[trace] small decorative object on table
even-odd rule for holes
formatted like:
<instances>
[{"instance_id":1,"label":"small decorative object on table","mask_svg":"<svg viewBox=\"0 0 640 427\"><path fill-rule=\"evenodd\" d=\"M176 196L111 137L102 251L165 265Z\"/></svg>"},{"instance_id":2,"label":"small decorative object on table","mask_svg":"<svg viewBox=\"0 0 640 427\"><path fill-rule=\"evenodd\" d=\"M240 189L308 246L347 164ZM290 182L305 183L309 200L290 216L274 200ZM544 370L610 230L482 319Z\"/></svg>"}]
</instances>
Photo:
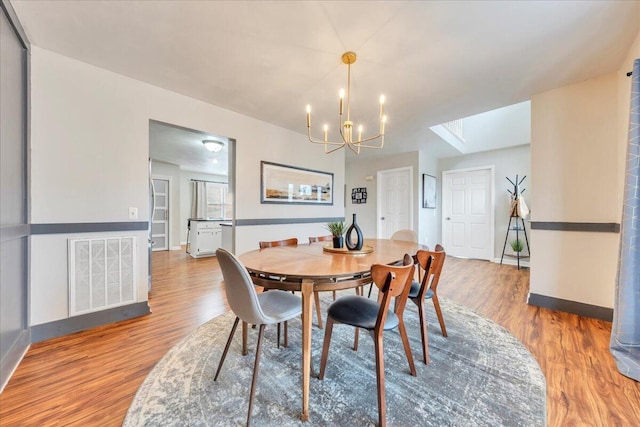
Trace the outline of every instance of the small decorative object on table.
<instances>
[{"instance_id":1,"label":"small decorative object on table","mask_svg":"<svg viewBox=\"0 0 640 427\"><path fill-rule=\"evenodd\" d=\"M331 222L326 224L326 229L332 234L333 238L333 248L343 248L344 244L344 239L343 235L345 231L346 227L345 223L342 221L338 222Z\"/></svg>"},{"instance_id":2,"label":"small decorative object on table","mask_svg":"<svg viewBox=\"0 0 640 427\"><path fill-rule=\"evenodd\" d=\"M354 212L353 217L353 221L351 226L347 229L346 236L346 245L349 250L356 250L358 251L362 249L364 241L361 229L358 227L356 220L356 215ZM354 230L357 236L356 243L352 242L351 235Z\"/></svg>"}]
</instances>

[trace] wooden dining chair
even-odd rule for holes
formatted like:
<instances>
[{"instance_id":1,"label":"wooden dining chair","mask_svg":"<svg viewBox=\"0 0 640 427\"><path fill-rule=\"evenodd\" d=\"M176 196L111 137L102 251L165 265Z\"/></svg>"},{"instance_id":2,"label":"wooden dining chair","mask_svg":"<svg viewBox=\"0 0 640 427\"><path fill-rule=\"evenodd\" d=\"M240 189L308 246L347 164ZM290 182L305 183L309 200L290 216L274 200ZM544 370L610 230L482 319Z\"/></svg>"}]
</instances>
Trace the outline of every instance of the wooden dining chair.
<instances>
[{"instance_id":1,"label":"wooden dining chair","mask_svg":"<svg viewBox=\"0 0 640 427\"><path fill-rule=\"evenodd\" d=\"M332 241L333 237L332 235L327 235L323 236L309 237L309 242L310 244L318 242L328 241Z\"/></svg>"},{"instance_id":2,"label":"wooden dining chair","mask_svg":"<svg viewBox=\"0 0 640 427\"><path fill-rule=\"evenodd\" d=\"M379 289L379 302L357 295L341 297L329 306L320 367L319 379L323 380L327 362L332 332L334 323L340 323L368 330L374 340L376 368L379 426L386 427L386 401L384 379L383 331L397 328L398 326L412 377L417 375L403 318L403 314L415 267L412 263L406 266L394 266L375 264L371 267L371 276L373 281ZM394 311L389 310L391 301L395 297Z\"/></svg>"},{"instance_id":3,"label":"wooden dining chair","mask_svg":"<svg viewBox=\"0 0 640 427\"><path fill-rule=\"evenodd\" d=\"M262 249L274 247L289 246L293 246L298 245L298 238L289 238L289 239L274 241L259 241L259 248ZM314 291L314 301L316 309L317 320L319 329L323 328L321 308L320 305L319 293L316 291ZM285 339L286 341L287 334L286 325L285 328Z\"/></svg>"},{"instance_id":4,"label":"wooden dining chair","mask_svg":"<svg viewBox=\"0 0 640 427\"><path fill-rule=\"evenodd\" d=\"M216 254L223 275L225 291L229 305L236 316L233 326L225 347L214 378L216 382L232 341L240 319L244 325L248 324L259 325L259 329L253 375L250 392L247 420L247 426L250 426L252 408L258 374L263 334L266 325L279 324L301 315L302 309L301 298L288 292L277 290L272 290L268 292L257 294L247 270L234 255L223 249L217 249ZM247 345L243 336L243 347Z\"/></svg>"},{"instance_id":5,"label":"wooden dining chair","mask_svg":"<svg viewBox=\"0 0 640 427\"><path fill-rule=\"evenodd\" d=\"M423 360L424 364L428 364L430 360L428 352L428 343L427 322L424 301L429 298L433 301L435 310L440 324L442 335L447 338L446 329L439 302L437 295L437 288L441 271L447 254L443 251L429 251L419 250L416 255L419 265L422 270L422 277L421 284L413 280L408 298L418 306L423 350Z\"/></svg>"}]
</instances>

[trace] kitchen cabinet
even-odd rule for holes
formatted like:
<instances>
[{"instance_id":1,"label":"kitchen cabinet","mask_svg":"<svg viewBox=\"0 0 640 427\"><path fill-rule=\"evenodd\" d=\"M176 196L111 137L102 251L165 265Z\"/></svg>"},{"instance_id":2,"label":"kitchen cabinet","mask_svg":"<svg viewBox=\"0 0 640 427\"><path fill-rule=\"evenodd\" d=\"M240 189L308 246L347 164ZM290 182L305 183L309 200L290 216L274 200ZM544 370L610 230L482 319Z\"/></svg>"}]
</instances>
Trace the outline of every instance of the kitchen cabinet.
<instances>
[{"instance_id":1,"label":"kitchen cabinet","mask_svg":"<svg viewBox=\"0 0 640 427\"><path fill-rule=\"evenodd\" d=\"M189 252L192 257L197 258L209 256L215 256L215 252L222 244L222 231L219 220L196 219L192 219L189 221L190 225L190 230L189 235L190 239L189 246Z\"/></svg>"}]
</instances>

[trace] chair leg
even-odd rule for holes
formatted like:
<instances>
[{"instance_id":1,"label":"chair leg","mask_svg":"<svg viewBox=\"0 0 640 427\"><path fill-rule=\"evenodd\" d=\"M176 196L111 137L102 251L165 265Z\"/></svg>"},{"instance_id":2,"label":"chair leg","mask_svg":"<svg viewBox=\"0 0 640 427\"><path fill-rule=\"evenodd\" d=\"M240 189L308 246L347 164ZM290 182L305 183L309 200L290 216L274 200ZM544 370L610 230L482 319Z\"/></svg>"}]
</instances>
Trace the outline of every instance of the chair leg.
<instances>
[{"instance_id":1,"label":"chair leg","mask_svg":"<svg viewBox=\"0 0 640 427\"><path fill-rule=\"evenodd\" d=\"M242 355L245 356L248 354L247 346L248 332L248 325L247 323L243 321L242 324Z\"/></svg>"},{"instance_id":2,"label":"chair leg","mask_svg":"<svg viewBox=\"0 0 640 427\"><path fill-rule=\"evenodd\" d=\"M318 324L318 328L321 329L323 328L322 319L321 307L320 305L319 292L315 291L314 292L314 297L316 309L317 318Z\"/></svg>"},{"instance_id":3,"label":"chair leg","mask_svg":"<svg viewBox=\"0 0 640 427\"><path fill-rule=\"evenodd\" d=\"M374 335L376 370L378 402L379 422L379 427L386 427L386 402L384 376L384 359L382 333L376 336Z\"/></svg>"},{"instance_id":4,"label":"chair leg","mask_svg":"<svg viewBox=\"0 0 640 427\"><path fill-rule=\"evenodd\" d=\"M285 321L284 324L284 346L285 348L288 347L288 321Z\"/></svg>"},{"instance_id":5,"label":"chair leg","mask_svg":"<svg viewBox=\"0 0 640 427\"><path fill-rule=\"evenodd\" d=\"M255 362L250 394L249 405L247 420L247 427L251 426L250 425L251 417L253 402L258 374L260 358L262 341L265 325L261 324L259 328L259 332L256 350Z\"/></svg>"},{"instance_id":6,"label":"chair leg","mask_svg":"<svg viewBox=\"0 0 640 427\"><path fill-rule=\"evenodd\" d=\"M325 333L321 358L320 371L318 375L318 379L322 380L324 376L329 350L332 332L334 322L332 318L328 316L326 324Z\"/></svg>"},{"instance_id":7,"label":"chair leg","mask_svg":"<svg viewBox=\"0 0 640 427\"><path fill-rule=\"evenodd\" d=\"M336 299L336 291L332 291L333 295L333 301L337 300Z\"/></svg>"},{"instance_id":8,"label":"chair leg","mask_svg":"<svg viewBox=\"0 0 640 427\"><path fill-rule=\"evenodd\" d=\"M371 296L373 285L373 281L370 285L368 293L368 298L372 297Z\"/></svg>"},{"instance_id":9,"label":"chair leg","mask_svg":"<svg viewBox=\"0 0 640 427\"><path fill-rule=\"evenodd\" d=\"M225 347L214 378L214 381L216 381L220 372L225 359L229 348L233 337L235 333L237 326L239 322L239 318L237 317L236 317L230 334Z\"/></svg>"},{"instance_id":10,"label":"chair leg","mask_svg":"<svg viewBox=\"0 0 640 427\"><path fill-rule=\"evenodd\" d=\"M437 295L434 293L432 298L434 306L438 319L441 328L442 334L444 337L448 337L444 320L442 313Z\"/></svg>"},{"instance_id":11,"label":"chair leg","mask_svg":"<svg viewBox=\"0 0 640 427\"><path fill-rule=\"evenodd\" d=\"M358 351L359 341L359 330L361 329L356 327L355 329L354 338L354 342L353 349L354 351Z\"/></svg>"},{"instance_id":12,"label":"chair leg","mask_svg":"<svg viewBox=\"0 0 640 427\"><path fill-rule=\"evenodd\" d=\"M424 300L416 302L419 313L422 343L423 359L423 364L429 364L430 360L428 350L428 340L427 321L424 304Z\"/></svg>"},{"instance_id":13,"label":"chair leg","mask_svg":"<svg viewBox=\"0 0 640 427\"><path fill-rule=\"evenodd\" d=\"M280 348L280 344L281 328L281 323L278 323L277 326L277 346L278 350Z\"/></svg>"},{"instance_id":14,"label":"chair leg","mask_svg":"<svg viewBox=\"0 0 640 427\"><path fill-rule=\"evenodd\" d=\"M406 329L402 315L399 319L399 324L398 326L401 338L402 338L403 345L412 376L417 376L417 374L414 362Z\"/></svg>"}]
</instances>

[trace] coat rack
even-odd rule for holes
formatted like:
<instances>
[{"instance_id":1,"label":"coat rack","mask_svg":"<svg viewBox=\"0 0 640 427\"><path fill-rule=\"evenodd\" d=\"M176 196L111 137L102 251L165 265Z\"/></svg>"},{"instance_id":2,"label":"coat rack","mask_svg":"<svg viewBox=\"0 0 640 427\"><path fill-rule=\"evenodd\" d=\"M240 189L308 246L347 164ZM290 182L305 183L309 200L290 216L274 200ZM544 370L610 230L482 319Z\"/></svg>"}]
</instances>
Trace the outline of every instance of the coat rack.
<instances>
[{"instance_id":1,"label":"coat rack","mask_svg":"<svg viewBox=\"0 0 640 427\"><path fill-rule=\"evenodd\" d=\"M530 251L524 218L528 215L529 211L522 196L526 189L520 188L526 177L526 175L519 179L517 174L514 182L508 177L505 178L513 185L513 191L507 190L511 194L510 216L505 238L500 264L502 264L504 257L510 231L515 231L516 235L516 241L519 241L520 231L524 234L528 256L522 256L520 251L516 251L517 266L520 270L520 259L529 258ZM512 227L512 221L515 217L515 225ZM518 220L518 218L521 222L521 226ZM508 254L506 256L514 256Z\"/></svg>"}]
</instances>

